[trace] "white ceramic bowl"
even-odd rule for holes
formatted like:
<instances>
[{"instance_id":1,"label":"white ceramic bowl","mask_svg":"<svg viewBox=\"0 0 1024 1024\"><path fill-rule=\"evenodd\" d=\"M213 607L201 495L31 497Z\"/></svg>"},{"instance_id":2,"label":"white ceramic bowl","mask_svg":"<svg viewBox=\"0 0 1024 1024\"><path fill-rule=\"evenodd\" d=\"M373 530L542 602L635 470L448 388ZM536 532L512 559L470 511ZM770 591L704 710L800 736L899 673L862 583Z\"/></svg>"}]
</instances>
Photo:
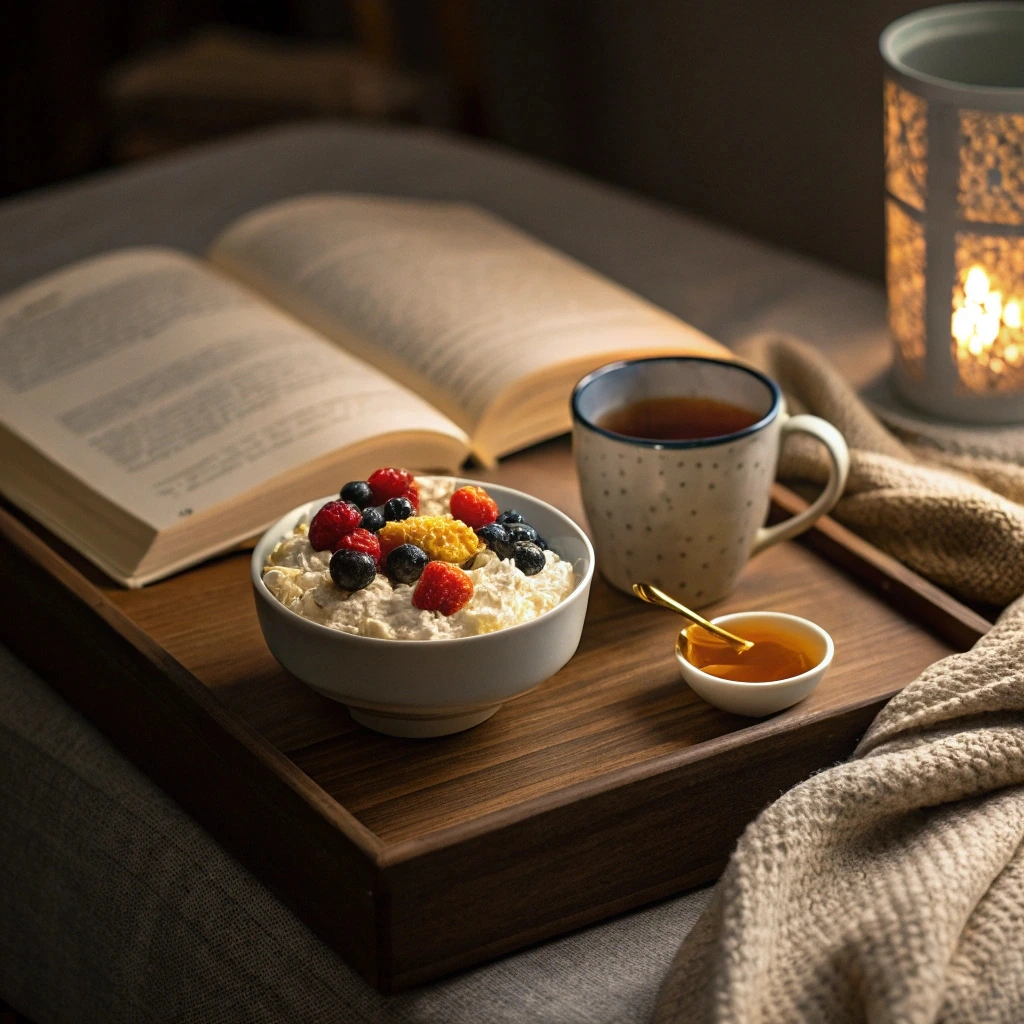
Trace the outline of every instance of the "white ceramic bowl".
<instances>
[{"instance_id":1,"label":"white ceramic bowl","mask_svg":"<svg viewBox=\"0 0 1024 1024\"><path fill-rule=\"evenodd\" d=\"M743 612L721 616L711 620L740 636L744 636L744 626L755 628L772 624L807 640L820 654L814 667L799 675L776 681L751 683L724 679L704 672L690 663L676 648L676 655L682 677L697 694L709 703L727 712L752 717L766 716L791 706L810 694L820 683L834 657L834 643L827 632L809 620L789 614L769 612Z\"/></svg>"},{"instance_id":2,"label":"white ceramic bowl","mask_svg":"<svg viewBox=\"0 0 1024 1024\"><path fill-rule=\"evenodd\" d=\"M594 552L586 535L572 520L551 506L522 492L489 483L483 485L502 509L517 508L562 559L572 562L577 580L574 590L555 608L531 621L475 637L419 641L379 639L352 635L309 621L281 604L262 583L262 570L272 549L303 518L337 496L333 495L303 505L286 514L261 537L251 559L251 575L259 621L268 647L280 663L295 676L324 695L345 704L356 721L379 732L404 737L434 737L461 731L487 720L505 701L523 694L555 674L575 653L581 636L594 569ZM473 480L459 480L456 485L481 483Z\"/></svg>"}]
</instances>

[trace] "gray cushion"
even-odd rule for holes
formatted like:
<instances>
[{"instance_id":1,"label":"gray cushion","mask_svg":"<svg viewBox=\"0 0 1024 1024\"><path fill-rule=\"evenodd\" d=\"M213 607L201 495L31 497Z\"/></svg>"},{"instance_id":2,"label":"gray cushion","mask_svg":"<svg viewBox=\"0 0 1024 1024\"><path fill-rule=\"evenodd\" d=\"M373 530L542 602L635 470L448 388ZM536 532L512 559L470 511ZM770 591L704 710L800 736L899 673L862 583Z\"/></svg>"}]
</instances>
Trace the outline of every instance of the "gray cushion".
<instances>
[{"instance_id":1,"label":"gray cushion","mask_svg":"<svg viewBox=\"0 0 1024 1024\"><path fill-rule=\"evenodd\" d=\"M674 950L708 899L705 889L387 1000L368 988L256 880L17 660L0 648L0 996L41 1024L52 1021L206 1021L626 1022L646 1020ZM322 124L261 133L0 204L0 293L77 258L123 244L164 243L200 252L231 219L264 202L301 192L336 189L474 200L638 291L727 342L766 324L798 331L840 355L853 351L857 377L884 363L886 352L880 290L650 203L491 147L422 132Z\"/></svg>"}]
</instances>

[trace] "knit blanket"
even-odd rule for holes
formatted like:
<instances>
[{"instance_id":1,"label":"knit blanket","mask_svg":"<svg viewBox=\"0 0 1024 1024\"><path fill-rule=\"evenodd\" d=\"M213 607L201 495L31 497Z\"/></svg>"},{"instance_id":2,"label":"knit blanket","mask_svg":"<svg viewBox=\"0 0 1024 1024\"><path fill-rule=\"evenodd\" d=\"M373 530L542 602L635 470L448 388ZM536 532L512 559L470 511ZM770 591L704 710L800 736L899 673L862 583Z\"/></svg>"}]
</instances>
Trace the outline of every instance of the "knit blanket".
<instances>
[{"instance_id":1,"label":"knit blanket","mask_svg":"<svg viewBox=\"0 0 1024 1024\"><path fill-rule=\"evenodd\" d=\"M677 954L660 997L657 1024L716 1022L720 1024L892 1024L1024 1022L1024 597L1005 610L994 629L970 651L938 661L884 707L848 762L821 772L785 794L746 828L707 910ZM843 429L852 450L851 484L837 511L846 524L960 595L1002 603L1024 591L1024 491L1020 467L911 450L885 431L818 355L789 339L763 339L746 353L779 378L796 405L826 417ZM809 447L784 456L781 475L814 480L824 475L820 456Z\"/></svg>"},{"instance_id":2,"label":"knit blanket","mask_svg":"<svg viewBox=\"0 0 1024 1024\"><path fill-rule=\"evenodd\" d=\"M677 954L660 999L656 1021L731 1024L833 1024L869 1021L873 1024L1020 1024L1024 1015L1024 599L1010 607L993 630L968 653L953 655L930 667L884 707L849 762L821 772L783 795L751 824L741 838L711 904Z\"/></svg>"},{"instance_id":3,"label":"knit blanket","mask_svg":"<svg viewBox=\"0 0 1024 1024\"><path fill-rule=\"evenodd\" d=\"M740 354L772 376L783 386L791 412L810 412L827 419L843 433L852 452L847 488L832 515L858 534L962 599L1004 606L1024 592L1024 466L961 452L956 446L945 452L931 443L903 442L881 424L849 385L819 352L792 338L763 335L741 347ZM824 483L829 465L819 445L804 436L788 439L780 459L779 478L789 482Z\"/></svg>"}]
</instances>

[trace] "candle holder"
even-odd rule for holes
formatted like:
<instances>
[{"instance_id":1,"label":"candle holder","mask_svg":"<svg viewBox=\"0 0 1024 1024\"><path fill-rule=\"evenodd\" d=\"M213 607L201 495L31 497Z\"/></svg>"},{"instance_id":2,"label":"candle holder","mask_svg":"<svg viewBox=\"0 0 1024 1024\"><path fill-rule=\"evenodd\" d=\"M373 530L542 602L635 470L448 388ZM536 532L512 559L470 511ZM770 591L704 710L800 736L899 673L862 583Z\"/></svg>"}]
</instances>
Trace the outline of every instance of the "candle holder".
<instances>
[{"instance_id":1,"label":"candle holder","mask_svg":"<svg viewBox=\"0 0 1024 1024\"><path fill-rule=\"evenodd\" d=\"M975 2L922 10L897 20L882 33L879 46L887 66L884 87L887 266L889 324L895 347L893 378L897 391L908 404L938 417L976 423L1024 422L1024 41L1024 2Z\"/></svg>"}]
</instances>

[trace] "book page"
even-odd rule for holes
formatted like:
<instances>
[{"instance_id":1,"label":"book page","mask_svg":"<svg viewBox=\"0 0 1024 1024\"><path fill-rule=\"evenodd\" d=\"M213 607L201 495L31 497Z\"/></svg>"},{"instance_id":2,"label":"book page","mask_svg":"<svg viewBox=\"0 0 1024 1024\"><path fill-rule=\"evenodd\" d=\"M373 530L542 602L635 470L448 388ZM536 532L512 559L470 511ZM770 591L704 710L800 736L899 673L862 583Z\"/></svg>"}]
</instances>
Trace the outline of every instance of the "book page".
<instances>
[{"instance_id":1,"label":"book page","mask_svg":"<svg viewBox=\"0 0 1024 1024\"><path fill-rule=\"evenodd\" d=\"M356 354L374 363L432 402L472 435L494 399L511 384L545 369L591 356L595 365L634 353L702 348L713 355L717 347L704 335L623 288L493 216L467 205L362 196L321 195L289 200L253 212L228 229L211 248L210 259Z\"/></svg>"},{"instance_id":2,"label":"book page","mask_svg":"<svg viewBox=\"0 0 1024 1024\"><path fill-rule=\"evenodd\" d=\"M164 249L131 249L100 256L49 276L0 299L0 423L119 507L159 531L328 452L389 431L426 431L466 439L447 418L399 385L320 338L303 325L189 256Z\"/></svg>"}]
</instances>

